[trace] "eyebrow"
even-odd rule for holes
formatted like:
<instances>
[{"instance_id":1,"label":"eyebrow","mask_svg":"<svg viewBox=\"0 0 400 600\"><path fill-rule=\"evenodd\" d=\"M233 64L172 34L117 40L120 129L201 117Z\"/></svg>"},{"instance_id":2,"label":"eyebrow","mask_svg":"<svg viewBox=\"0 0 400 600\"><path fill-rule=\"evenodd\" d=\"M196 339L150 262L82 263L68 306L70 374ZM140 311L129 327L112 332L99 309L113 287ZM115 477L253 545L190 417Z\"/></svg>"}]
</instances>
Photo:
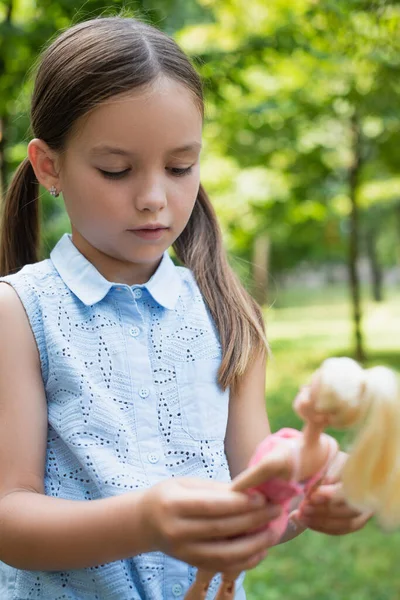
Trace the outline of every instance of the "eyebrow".
<instances>
[{"instance_id":1,"label":"eyebrow","mask_svg":"<svg viewBox=\"0 0 400 600\"><path fill-rule=\"evenodd\" d=\"M92 154L114 154L124 156L130 156L135 154L121 148L105 145L100 146L94 147L91 151ZM176 148L170 150L169 153L172 154L176 154L188 152L196 150L201 148L202 144L196 141L189 144Z\"/></svg>"}]
</instances>

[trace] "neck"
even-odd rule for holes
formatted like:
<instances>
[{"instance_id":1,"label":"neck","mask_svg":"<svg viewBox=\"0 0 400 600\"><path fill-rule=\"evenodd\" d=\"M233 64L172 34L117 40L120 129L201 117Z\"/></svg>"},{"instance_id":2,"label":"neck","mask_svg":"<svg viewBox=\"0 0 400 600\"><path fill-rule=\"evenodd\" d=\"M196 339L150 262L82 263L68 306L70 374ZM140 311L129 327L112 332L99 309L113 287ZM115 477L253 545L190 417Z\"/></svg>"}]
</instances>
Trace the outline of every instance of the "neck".
<instances>
[{"instance_id":1,"label":"neck","mask_svg":"<svg viewBox=\"0 0 400 600\"><path fill-rule=\"evenodd\" d=\"M310 422L306 422L302 430L304 437L304 444L307 446L314 446L319 443L320 436L323 432L325 428L325 424L317 424Z\"/></svg>"}]
</instances>

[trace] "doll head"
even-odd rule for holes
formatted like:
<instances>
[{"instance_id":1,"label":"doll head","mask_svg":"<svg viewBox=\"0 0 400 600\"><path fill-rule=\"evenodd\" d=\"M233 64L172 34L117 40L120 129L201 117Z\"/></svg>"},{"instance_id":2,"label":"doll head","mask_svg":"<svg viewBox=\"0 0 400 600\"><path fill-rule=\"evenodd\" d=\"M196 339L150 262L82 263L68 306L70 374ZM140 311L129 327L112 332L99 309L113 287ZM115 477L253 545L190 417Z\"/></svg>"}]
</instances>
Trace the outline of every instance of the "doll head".
<instances>
[{"instance_id":1,"label":"doll head","mask_svg":"<svg viewBox=\"0 0 400 600\"><path fill-rule=\"evenodd\" d=\"M294 407L301 418L308 422L342 428L358 425L358 431L350 449L350 454L342 473L343 491L347 501L357 508L374 511L381 525L387 529L400 525L400 387L397 375L390 369L380 366L364 370L354 361L348 358L333 358L325 361L313 377L311 384L296 400Z\"/></svg>"},{"instance_id":2,"label":"doll head","mask_svg":"<svg viewBox=\"0 0 400 600\"><path fill-rule=\"evenodd\" d=\"M295 400L294 408L298 415L305 421L326 426L330 425L338 428L349 427L358 421L365 411L367 399L365 393L365 371L353 360L347 357L327 359L312 377L311 385L304 389Z\"/></svg>"}]
</instances>

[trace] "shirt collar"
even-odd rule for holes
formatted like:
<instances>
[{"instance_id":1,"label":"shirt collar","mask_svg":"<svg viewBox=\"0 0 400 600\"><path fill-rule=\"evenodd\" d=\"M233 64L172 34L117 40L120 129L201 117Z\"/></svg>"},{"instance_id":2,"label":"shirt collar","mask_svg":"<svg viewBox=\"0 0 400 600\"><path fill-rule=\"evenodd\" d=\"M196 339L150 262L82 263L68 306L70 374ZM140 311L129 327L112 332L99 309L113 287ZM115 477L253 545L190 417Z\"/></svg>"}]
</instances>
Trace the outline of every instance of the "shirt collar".
<instances>
[{"instance_id":1,"label":"shirt collar","mask_svg":"<svg viewBox=\"0 0 400 600\"><path fill-rule=\"evenodd\" d=\"M62 237L51 252L50 257L51 261L66 285L86 306L93 305L102 300L113 287L129 286L108 281L99 272L80 252L72 242L71 235L66 233ZM155 273L144 285L130 287L139 287L147 289L156 302L167 309L174 310L179 297L182 283L176 267L166 251Z\"/></svg>"}]
</instances>

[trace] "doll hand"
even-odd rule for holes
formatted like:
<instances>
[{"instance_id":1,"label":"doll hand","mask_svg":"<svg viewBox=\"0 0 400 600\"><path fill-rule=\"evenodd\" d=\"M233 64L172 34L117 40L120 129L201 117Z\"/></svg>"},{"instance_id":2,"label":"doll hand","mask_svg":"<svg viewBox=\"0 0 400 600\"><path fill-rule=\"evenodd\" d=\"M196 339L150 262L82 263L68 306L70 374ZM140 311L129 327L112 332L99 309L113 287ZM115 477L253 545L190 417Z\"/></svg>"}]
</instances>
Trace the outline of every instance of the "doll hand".
<instances>
[{"instance_id":1,"label":"doll hand","mask_svg":"<svg viewBox=\"0 0 400 600\"><path fill-rule=\"evenodd\" d=\"M372 512L361 512L349 505L344 498L342 492L342 485L340 482L340 473L343 466L347 459L347 454L343 452L339 452L335 458L322 483L301 505L299 509L293 516L302 525L316 531L332 535L342 535L354 532L361 529L372 516Z\"/></svg>"},{"instance_id":2,"label":"doll hand","mask_svg":"<svg viewBox=\"0 0 400 600\"><path fill-rule=\"evenodd\" d=\"M314 377L312 385L305 385L300 389L293 402L293 408L296 413L304 422L308 422L325 428L329 426L332 417L325 411L318 411L315 407L315 399L313 396L313 389L315 389L317 384L317 373Z\"/></svg>"}]
</instances>

